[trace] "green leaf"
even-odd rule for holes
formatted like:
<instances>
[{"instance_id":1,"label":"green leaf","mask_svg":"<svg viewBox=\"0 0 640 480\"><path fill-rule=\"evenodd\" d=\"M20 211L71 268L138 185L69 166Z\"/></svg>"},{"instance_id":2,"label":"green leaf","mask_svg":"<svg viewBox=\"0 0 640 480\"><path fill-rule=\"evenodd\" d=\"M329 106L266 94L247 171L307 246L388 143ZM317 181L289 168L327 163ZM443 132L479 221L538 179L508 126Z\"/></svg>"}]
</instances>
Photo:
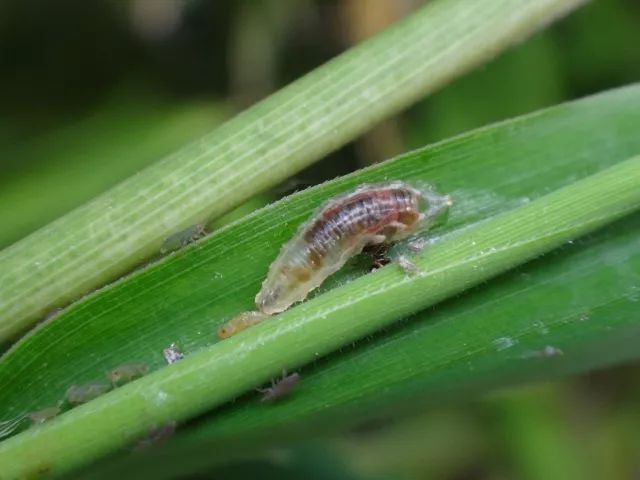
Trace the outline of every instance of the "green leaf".
<instances>
[{"instance_id":1,"label":"green leaf","mask_svg":"<svg viewBox=\"0 0 640 480\"><path fill-rule=\"evenodd\" d=\"M301 384L285 402L265 406L253 395L248 395L205 417L195 426L181 433L164 448L154 449L144 456L126 456L92 467L86 479L113 478L124 473L145 475L159 480L201 471L205 467L235 460L281 443L288 445L294 439L308 441L311 430L314 437L337 430L343 431L370 418L395 419L437 405L459 404L482 393L505 385L554 378L636 358L640 333L635 314L640 297L636 288L640 275L640 253L637 248L640 215L636 214L589 237L565 245L561 250L545 256L451 300L419 313L396 327L384 331L303 369ZM540 458L541 450L531 447L531 468L542 466L559 470L580 469L580 461L564 451L563 463L549 462L549 455L571 447L556 441L547 458ZM561 434L566 434L566 425L555 425ZM513 449L519 446L510 435L509 444ZM535 432L548 426L537 422ZM534 405L541 405L537 396Z\"/></svg>"},{"instance_id":2,"label":"green leaf","mask_svg":"<svg viewBox=\"0 0 640 480\"><path fill-rule=\"evenodd\" d=\"M63 306L128 270L153 254L167 236L188 226L221 215L256 193L274 185L362 133L378 121L391 115L580 4L583 0L478 0L472 3L460 0L442 0L429 3L411 17L361 45L352 49L234 118L210 134L123 182L111 190L1 252L0 257L0 341L5 341L24 330L50 309Z\"/></svg>"},{"instance_id":3,"label":"green leaf","mask_svg":"<svg viewBox=\"0 0 640 480\"><path fill-rule=\"evenodd\" d=\"M27 141L13 148L3 150L2 154L12 165L0 180L0 249L4 247L52 221L147 166L159 157L163 156L221 123L223 116L222 106L211 103L193 102L186 105L167 102L147 93L143 95L135 89L115 95L84 118Z\"/></svg>"},{"instance_id":4,"label":"green leaf","mask_svg":"<svg viewBox=\"0 0 640 480\"><path fill-rule=\"evenodd\" d=\"M640 86L615 91L486 128L410 154L285 199L140 272L80 302L18 344L0 364L0 384L13 387L0 390L0 410L12 416L56 402L70 384L98 381L106 369L139 359L155 367L162 365L161 349L176 340L188 354L212 342L216 326L250 306L266 270L282 244L317 205L325 199L363 182L389 179L430 180L456 201L448 223L437 233L446 234L417 260L427 274L406 278L394 265L336 288L238 336L196 353L186 360L126 386L61 416L38 430L30 430L0 444L0 460L12 457L17 471L31 464L64 471L106 452L141 433L155 423L191 416L261 383L285 367L292 368L419 309L440 300L614 218L636 206L638 161L624 162L592 178L587 176L640 151L638 131ZM477 329L469 320L466 329L444 330L450 322L426 323L432 328L444 328L438 337L440 354L432 357L448 364L456 360L467 369L467 348L452 348ZM478 335L489 360L485 366L495 382L525 377L526 371L504 362L504 353L496 353L495 331L511 325L500 316L489 340ZM332 370L317 378L338 397L345 384L368 370L360 363L333 377ZM598 356L565 356L576 370L612 361L615 352L605 350ZM215 431L225 433L253 427L257 415L247 422L230 414L228 424L217 418ZM404 348L395 344L385 354L391 376L381 376L387 382L408 364L397 361L397 353ZM461 371L430 375L431 388L454 388ZM355 265L334 277L327 287L344 283L366 270ZM300 417L326 409L323 395L316 392L315 404L307 399ZM380 388L357 386L355 398L377 399ZM405 396L420 391L423 384L404 389ZM589 335L601 335L601 325L595 324ZM363 378L369 381L381 371L373 369ZM486 379L481 376L472 385L486 387ZM282 421L278 410L264 417ZM405 328L411 331L422 325L420 321ZM402 387L402 374L395 382Z\"/></svg>"}]
</instances>

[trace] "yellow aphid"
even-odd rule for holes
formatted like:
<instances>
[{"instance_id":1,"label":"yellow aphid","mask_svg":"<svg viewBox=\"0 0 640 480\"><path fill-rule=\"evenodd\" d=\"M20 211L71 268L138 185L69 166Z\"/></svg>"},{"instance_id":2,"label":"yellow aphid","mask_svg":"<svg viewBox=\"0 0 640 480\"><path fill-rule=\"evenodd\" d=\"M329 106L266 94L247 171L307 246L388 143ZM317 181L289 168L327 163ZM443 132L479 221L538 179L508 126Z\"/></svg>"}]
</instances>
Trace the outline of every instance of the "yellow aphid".
<instances>
[{"instance_id":1,"label":"yellow aphid","mask_svg":"<svg viewBox=\"0 0 640 480\"><path fill-rule=\"evenodd\" d=\"M119 384L121 382L128 382L145 375L149 371L149 367L145 364L139 363L132 363L130 364L123 364L107 372L107 377L113 385Z\"/></svg>"},{"instance_id":2,"label":"yellow aphid","mask_svg":"<svg viewBox=\"0 0 640 480\"><path fill-rule=\"evenodd\" d=\"M227 338L260 322L269 317L269 315L255 311L249 311L247 312L243 312L233 318L218 329L218 336L222 339Z\"/></svg>"}]
</instances>

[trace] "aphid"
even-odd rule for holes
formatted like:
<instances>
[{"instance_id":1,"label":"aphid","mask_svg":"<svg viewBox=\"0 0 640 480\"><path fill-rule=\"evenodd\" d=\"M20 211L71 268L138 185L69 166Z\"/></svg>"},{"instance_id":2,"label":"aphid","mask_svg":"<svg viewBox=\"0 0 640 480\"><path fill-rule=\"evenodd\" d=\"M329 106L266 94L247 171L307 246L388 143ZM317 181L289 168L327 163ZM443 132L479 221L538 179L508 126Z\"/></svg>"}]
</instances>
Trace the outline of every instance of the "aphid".
<instances>
[{"instance_id":1,"label":"aphid","mask_svg":"<svg viewBox=\"0 0 640 480\"><path fill-rule=\"evenodd\" d=\"M401 254L396 261L397 263L407 275L412 275L418 273L418 267L407 257Z\"/></svg>"},{"instance_id":2,"label":"aphid","mask_svg":"<svg viewBox=\"0 0 640 480\"><path fill-rule=\"evenodd\" d=\"M560 349L556 347L552 346L546 346L542 352L545 357L552 357L557 356L564 355L564 352Z\"/></svg>"},{"instance_id":3,"label":"aphid","mask_svg":"<svg viewBox=\"0 0 640 480\"><path fill-rule=\"evenodd\" d=\"M308 293L319 286L327 277L341 268L350 257L361 252L365 246L400 240L420 230L426 229L452 205L451 197L437 194L428 187L415 187L403 182L361 186L353 192L330 201L321 207L311 219L300 227L297 233L282 249L279 255L269 268L268 275L256 297L256 304L260 312L270 315L284 311L294 303L304 300Z\"/></svg>"},{"instance_id":4,"label":"aphid","mask_svg":"<svg viewBox=\"0 0 640 480\"><path fill-rule=\"evenodd\" d=\"M136 451L142 451L147 449L154 445L158 445L165 442L167 440L174 434L177 427L177 422L171 421L163 425L150 429L145 437L137 443L133 450Z\"/></svg>"},{"instance_id":5,"label":"aphid","mask_svg":"<svg viewBox=\"0 0 640 480\"><path fill-rule=\"evenodd\" d=\"M128 382L145 375L150 370L146 364L138 363L132 363L130 364L123 364L107 372L107 377L114 386L122 382Z\"/></svg>"},{"instance_id":6,"label":"aphid","mask_svg":"<svg viewBox=\"0 0 640 480\"><path fill-rule=\"evenodd\" d=\"M247 312L243 312L233 318L221 326L218 330L218 336L222 339L227 338L260 322L270 316L256 311L249 311Z\"/></svg>"},{"instance_id":7,"label":"aphid","mask_svg":"<svg viewBox=\"0 0 640 480\"><path fill-rule=\"evenodd\" d=\"M106 393L112 389L112 385L105 383L96 383L94 384L88 384L79 386L73 385L66 390L65 399L70 405L77 405L85 403L98 397Z\"/></svg>"},{"instance_id":8,"label":"aphid","mask_svg":"<svg viewBox=\"0 0 640 480\"><path fill-rule=\"evenodd\" d=\"M35 425L41 424L53 418L59 414L61 410L59 406L55 406L53 407L49 407L41 410L28 413L27 415L31 420L34 426Z\"/></svg>"},{"instance_id":9,"label":"aphid","mask_svg":"<svg viewBox=\"0 0 640 480\"><path fill-rule=\"evenodd\" d=\"M171 343L169 347L168 347L163 350L163 355L165 360L168 364L172 364L184 358L184 355L180 351L175 343Z\"/></svg>"},{"instance_id":10,"label":"aphid","mask_svg":"<svg viewBox=\"0 0 640 480\"><path fill-rule=\"evenodd\" d=\"M57 316L63 309L61 307L57 307L55 308L54 308L47 313L44 318L45 321L49 320Z\"/></svg>"},{"instance_id":11,"label":"aphid","mask_svg":"<svg viewBox=\"0 0 640 480\"><path fill-rule=\"evenodd\" d=\"M407 245L408 245L409 250L410 250L415 253L419 253L422 252L427 244L427 240L426 239L421 237L417 237L409 241Z\"/></svg>"},{"instance_id":12,"label":"aphid","mask_svg":"<svg viewBox=\"0 0 640 480\"><path fill-rule=\"evenodd\" d=\"M160 253L165 254L179 249L197 240L206 236L207 232L202 224L195 224L179 232L173 234L165 240L160 248Z\"/></svg>"},{"instance_id":13,"label":"aphid","mask_svg":"<svg viewBox=\"0 0 640 480\"><path fill-rule=\"evenodd\" d=\"M287 395L299 383L300 377L298 373L294 373L288 376L286 370L283 370L283 377L277 381L271 380L271 387L264 389L258 389L259 392L263 394L261 401L264 402L268 402L277 400Z\"/></svg>"}]
</instances>

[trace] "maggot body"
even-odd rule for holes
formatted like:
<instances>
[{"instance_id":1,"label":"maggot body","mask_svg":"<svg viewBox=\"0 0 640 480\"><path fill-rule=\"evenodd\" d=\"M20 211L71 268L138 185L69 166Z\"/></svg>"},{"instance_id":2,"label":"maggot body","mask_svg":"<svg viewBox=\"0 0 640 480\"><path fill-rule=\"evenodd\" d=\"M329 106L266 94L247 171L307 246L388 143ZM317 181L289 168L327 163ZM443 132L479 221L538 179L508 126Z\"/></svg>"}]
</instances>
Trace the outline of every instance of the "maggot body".
<instances>
[{"instance_id":1,"label":"maggot body","mask_svg":"<svg viewBox=\"0 0 640 480\"><path fill-rule=\"evenodd\" d=\"M284 311L293 304L303 300L309 292L318 287L330 275L338 270L353 256L361 252L365 246L400 240L431 225L451 204L450 197L436 194L430 187L413 186L400 181L391 183L364 185L352 192L326 203L310 219L300 227L297 233L282 249L278 257L272 264L260 291L256 297L256 306L260 312L270 315Z\"/></svg>"}]
</instances>

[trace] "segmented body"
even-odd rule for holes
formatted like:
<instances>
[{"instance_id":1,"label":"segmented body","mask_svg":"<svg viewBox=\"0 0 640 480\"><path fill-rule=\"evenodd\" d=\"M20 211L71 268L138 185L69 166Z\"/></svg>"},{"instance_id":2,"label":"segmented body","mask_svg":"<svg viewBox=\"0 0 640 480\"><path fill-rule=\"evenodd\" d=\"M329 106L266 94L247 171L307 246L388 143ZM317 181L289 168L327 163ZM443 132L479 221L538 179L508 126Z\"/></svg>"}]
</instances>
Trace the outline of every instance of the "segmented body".
<instances>
[{"instance_id":1,"label":"segmented body","mask_svg":"<svg viewBox=\"0 0 640 480\"><path fill-rule=\"evenodd\" d=\"M120 382L128 382L141 377L147 374L150 368L146 364L138 363L132 363L130 364L123 364L107 372L107 377L113 386L117 386Z\"/></svg>"},{"instance_id":2,"label":"segmented body","mask_svg":"<svg viewBox=\"0 0 640 480\"><path fill-rule=\"evenodd\" d=\"M264 389L258 389L259 392L263 394L261 401L264 402L271 402L279 399L289 394L289 392L296 387L300 380L300 375L294 372L294 373L288 376L286 370L284 370L282 378L276 381L272 379L271 383L271 387Z\"/></svg>"},{"instance_id":3,"label":"segmented body","mask_svg":"<svg viewBox=\"0 0 640 480\"><path fill-rule=\"evenodd\" d=\"M34 425L41 424L53 418L59 414L61 410L59 406L55 406L53 407L49 407L41 410L28 413L27 415L30 419Z\"/></svg>"},{"instance_id":4,"label":"segmented body","mask_svg":"<svg viewBox=\"0 0 640 480\"><path fill-rule=\"evenodd\" d=\"M228 338L260 322L269 317L266 314L255 311L249 311L247 312L243 312L237 315L232 319L221 326L218 330L218 336L222 339Z\"/></svg>"},{"instance_id":5,"label":"segmented body","mask_svg":"<svg viewBox=\"0 0 640 480\"><path fill-rule=\"evenodd\" d=\"M330 275L338 270L354 255L361 252L365 246L400 240L427 226L452 204L450 197L436 194L429 187L419 188L403 182L362 186L353 192L328 202L306 223L301 226L294 238L283 247L278 257L272 264L260 291L256 297L256 305L260 312L269 315L284 311L294 303L303 300L311 290L315 289Z\"/></svg>"},{"instance_id":6,"label":"segmented body","mask_svg":"<svg viewBox=\"0 0 640 480\"><path fill-rule=\"evenodd\" d=\"M175 251L208 235L203 224L195 224L183 230L173 234L164 241L160 248L160 253L164 254Z\"/></svg>"},{"instance_id":7,"label":"segmented body","mask_svg":"<svg viewBox=\"0 0 640 480\"><path fill-rule=\"evenodd\" d=\"M65 400L72 405L77 405L86 403L106 393L112 389L112 385L104 383L97 383L93 384L87 384L78 386L74 385L68 388L65 394Z\"/></svg>"},{"instance_id":8,"label":"segmented body","mask_svg":"<svg viewBox=\"0 0 640 480\"><path fill-rule=\"evenodd\" d=\"M426 229L453 204L449 195L438 195L428 185L414 186L397 181L392 183L364 185L352 192L327 202L310 219L300 227L297 233L282 249L279 255L270 267L268 275L255 299L257 310L241 313L222 325L218 331L219 338L224 339L250 327L304 299L310 291L319 286L330 275L338 270L353 256L359 253L367 246L378 246L402 239L418 231ZM383 256L378 268L388 262Z\"/></svg>"}]
</instances>

